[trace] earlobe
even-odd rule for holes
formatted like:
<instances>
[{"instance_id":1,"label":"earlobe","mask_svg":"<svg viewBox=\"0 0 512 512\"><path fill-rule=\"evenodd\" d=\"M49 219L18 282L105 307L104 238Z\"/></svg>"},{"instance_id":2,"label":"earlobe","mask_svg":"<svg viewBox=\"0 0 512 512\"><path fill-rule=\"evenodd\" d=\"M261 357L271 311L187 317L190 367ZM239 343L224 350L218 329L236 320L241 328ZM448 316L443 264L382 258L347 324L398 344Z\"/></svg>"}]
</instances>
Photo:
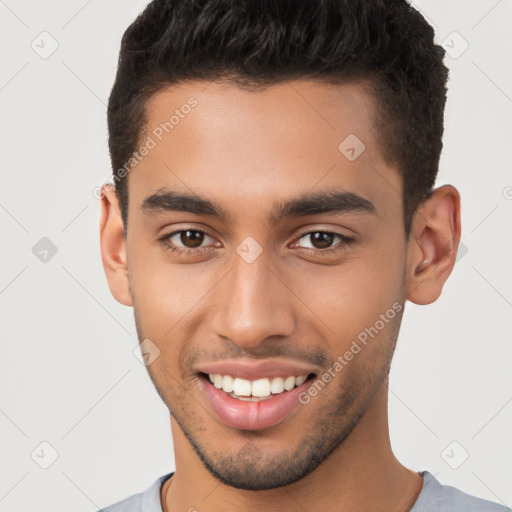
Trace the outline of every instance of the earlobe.
<instances>
[{"instance_id":1,"label":"earlobe","mask_svg":"<svg viewBox=\"0 0 512 512\"><path fill-rule=\"evenodd\" d=\"M118 199L113 186L108 184L103 186L101 190L100 219L100 244L102 261L110 290L115 299L122 304L128 306L132 306L132 300L130 292L128 274L126 241L124 235L124 228L119 206Z\"/></svg>"},{"instance_id":2,"label":"earlobe","mask_svg":"<svg viewBox=\"0 0 512 512\"><path fill-rule=\"evenodd\" d=\"M435 301L440 296L442 289L454 266L460 238L460 196L456 188L450 185L445 185L434 190L431 196L419 207L412 220L411 233L408 244L406 290L406 298L417 304L429 304Z\"/></svg>"}]
</instances>

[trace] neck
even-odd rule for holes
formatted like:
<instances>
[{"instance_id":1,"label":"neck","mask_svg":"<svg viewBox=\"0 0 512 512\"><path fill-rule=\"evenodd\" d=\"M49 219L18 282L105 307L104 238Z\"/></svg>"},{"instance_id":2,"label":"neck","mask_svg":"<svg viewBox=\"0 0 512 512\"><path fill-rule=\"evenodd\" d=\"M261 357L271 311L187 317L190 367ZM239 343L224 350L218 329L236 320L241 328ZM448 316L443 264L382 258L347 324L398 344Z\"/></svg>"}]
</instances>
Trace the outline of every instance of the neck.
<instances>
[{"instance_id":1,"label":"neck","mask_svg":"<svg viewBox=\"0 0 512 512\"><path fill-rule=\"evenodd\" d=\"M250 512L267 511L291 512L301 508L311 511L320 510L341 510L345 512L354 512L365 509L377 512L393 510L410 511L422 488L423 480L419 474L406 468L395 458L390 445L387 411L387 401L388 383L386 379L365 414L342 444L312 472L300 480L287 486L267 491L245 491L226 486L213 477L202 464L175 420L171 419L176 465L175 474L162 487L161 498L167 512L196 509L205 512L222 510L227 512L245 510Z\"/></svg>"}]
</instances>

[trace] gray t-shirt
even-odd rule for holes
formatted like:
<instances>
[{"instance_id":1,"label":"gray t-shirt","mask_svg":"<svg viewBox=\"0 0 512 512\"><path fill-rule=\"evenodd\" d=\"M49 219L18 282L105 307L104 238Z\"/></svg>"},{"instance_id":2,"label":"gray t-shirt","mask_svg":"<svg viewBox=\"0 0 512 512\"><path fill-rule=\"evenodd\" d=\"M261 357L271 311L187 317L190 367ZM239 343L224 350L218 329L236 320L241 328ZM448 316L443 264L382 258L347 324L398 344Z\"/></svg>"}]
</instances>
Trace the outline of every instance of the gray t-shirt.
<instances>
[{"instance_id":1,"label":"gray t-shirt","mask_svg":"<svg viewBox=\"0 0 512 512\"><path fill-rule=\"evenodd\" d=\"M475 497L465 493L451 486L442 485L429 471L423 471L419 473L424 479L422 489L413 507L409 512L511 512L511 509L505 506ZM162 507L160 499L160 493L163 483L174 473L170 473L159 477L146 491L134 495L103 509L98 512L162 512Z\"/></svg>"}]
</instances>

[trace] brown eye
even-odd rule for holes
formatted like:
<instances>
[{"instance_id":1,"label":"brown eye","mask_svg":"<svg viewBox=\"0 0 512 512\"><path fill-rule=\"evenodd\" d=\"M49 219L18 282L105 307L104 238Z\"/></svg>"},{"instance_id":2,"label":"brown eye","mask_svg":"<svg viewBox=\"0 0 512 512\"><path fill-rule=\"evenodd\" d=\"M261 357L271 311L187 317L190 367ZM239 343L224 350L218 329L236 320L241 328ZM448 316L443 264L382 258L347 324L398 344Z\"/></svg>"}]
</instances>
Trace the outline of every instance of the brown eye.
<instances>
[{"instance_id":1,"label":"brown eye","mask_svg":"<svg viewBox=\"0 0 512 512\"><path fill-rule=\"evenodd\" d=\"M335 235L331 233L321 232L317 232L309 234L311 242L314 248L321 249L330 247L333 242Z\"/></svg>"},{"instance_id":2,"label":"brown eye","mask_svg":"<svg viewBox=\"0 0 512 512\"><path fill-rule=\"evenodd\" d=\"M205 233L195 230L186 230L179 232L179 240L185 247L190 248L195 248L200 246L204 239Z\"/></svg>"},{"instance_id":3,"label":"brown eye","mask_svg":"<svg viewBox=\"0 0 512 512\"><path fill-rule=\"evenodd\" d=\"M341 236L334 233L319 231L304 234L301 239L309 240L309 245L300 245L304 247L316 249L325 249L330 247L333 243L336 237L342 238Z\"/></svg>"},{"instance_id":4,"label":"brown eye","mask_svg":"<svg viewBox=\"0 0 512 512\"><path fill-rule=\"evenodd\" d=\"M210 244L215 241L213 238L203 231L192 229L184 229L175 231L167 235L162 236L160 239L165 248L177 253L190 253L208 249L208 243ZM208 242L205 245L204 242Z\"/></svg>"},{"instance_id":5,"label":"brown eye","mask_svg":"<svg viewBox=\"0 0 512 512\"><path fill-rule=\"evenodd\" d=\"M320 254L325 254L343 250L347 248L354 239L335 232L319 231L303 233L294 245L300 247L309 252L316 251Z\"/></svg>"}]
</instances>

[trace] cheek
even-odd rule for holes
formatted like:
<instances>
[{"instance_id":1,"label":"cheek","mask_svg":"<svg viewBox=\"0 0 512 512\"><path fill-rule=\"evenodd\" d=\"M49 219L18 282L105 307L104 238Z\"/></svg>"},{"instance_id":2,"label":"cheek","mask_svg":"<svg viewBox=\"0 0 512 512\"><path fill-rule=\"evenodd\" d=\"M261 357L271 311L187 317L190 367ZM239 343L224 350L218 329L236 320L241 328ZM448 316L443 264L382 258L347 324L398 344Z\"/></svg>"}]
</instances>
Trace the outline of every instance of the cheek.
<instances>
[{"instance_id":1,"label":"cheek","mask_svg":"<svg viewBox=\"0 0 512 512\"><path fill-rule=\"evenodd\" d=\"M141 329L147 335L151 334L156 337L163 337L186 316L192 313L194 309L215 285L217 274L214 269L203 266L171 264L166 258L166 252L155 250L152 254L148 252L139 254L134 250L129 267L131 286L133 297L133 303Z\"/></svg>"},{"instance_id":2,"label":"cheek","mask_svg":"<svg viewBox=\"0 0 512 512\"><path fill-rule=\"evenodd\" d=\"M298 289L297 294L304 298L304 302L315 314L315 322L327 325L329 335L338 350L351 343L364 330L371 327L385 315L388 321L382 331L384 337L389 330L398 310L401 310L404 299L403 278L404 259L398 253L384 250L368 252L364 257L352 259L336 267L317 267L314 272L310 269L301 279L301 273L296 273L294 279Z\"/></svg>"}]
</instances>

